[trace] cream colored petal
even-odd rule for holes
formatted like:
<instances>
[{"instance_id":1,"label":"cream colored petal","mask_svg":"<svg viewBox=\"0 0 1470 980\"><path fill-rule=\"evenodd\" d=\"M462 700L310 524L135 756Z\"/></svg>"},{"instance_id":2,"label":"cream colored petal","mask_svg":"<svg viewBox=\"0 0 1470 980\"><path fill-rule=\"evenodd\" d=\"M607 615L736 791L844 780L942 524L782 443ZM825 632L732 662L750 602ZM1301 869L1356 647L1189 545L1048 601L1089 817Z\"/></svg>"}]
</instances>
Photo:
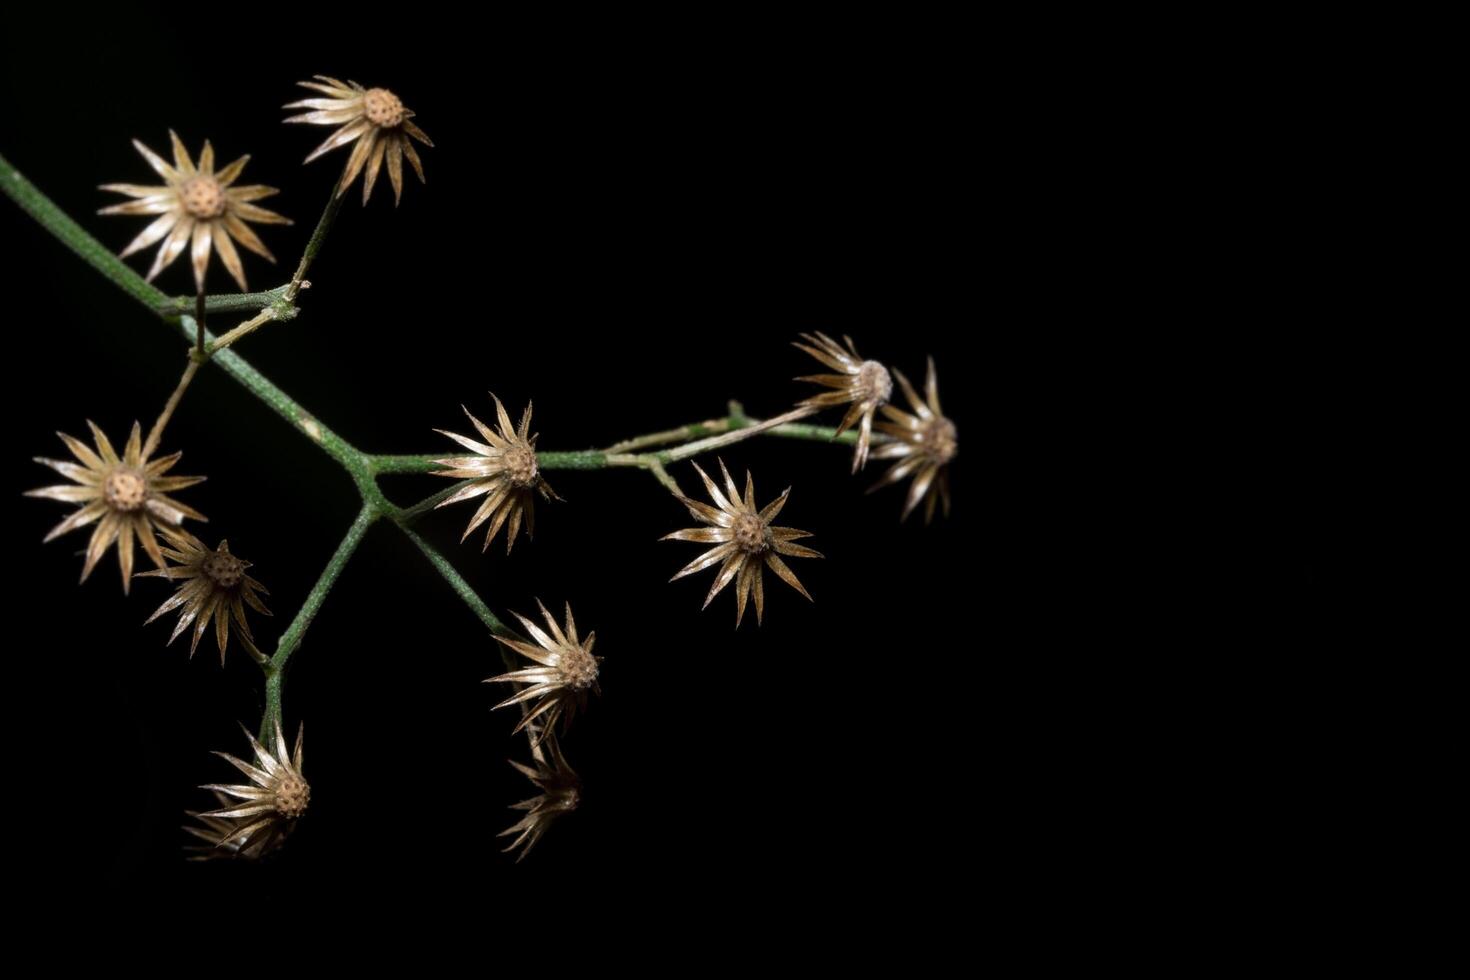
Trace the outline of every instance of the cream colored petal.
<instances>
[{"instance_id":1,"label":"cream colored petal","mask_svg":"<svg viewBox=\"0 0 1470 980\"><path fill-rule=\"evenodd\" d=\"M260 240L253 230L233 214L226 213L222 219L225 229L244 247L274 263L276 261L273 255Z\"/></svg>"},{"instance_id":2,"label":"cream colored petal","mask_svg":"<svg viewBox=\"0 0 1470 980\"><path fill-rule=\"evenodd\" d=\"M76 438L64 433L57 432L58 436L75 456L88 467L94 470L100 470L104 468L104 462L94 451Z\"/></svg>"},{"instance_id":3,"label":"cream colored petal","mask_svg":"<svg viewBox=\"0 0 1470 980\"><path fill-rule=\"evenodd\" d=\"M168 523L178 525L183 518L190 518L202 522L207 522L207 518L196 510L173 499L161 493L154 493L145 506L152 512Z\"/></svg>"},{"instance_id":4,"label":"cream colored petal","mask_svg":"<svg viewBox=\"0 0 1470 980\"><path fill-rule=\"evenodd\" d=\"M221 227L213 239L214 248L219 255L222 263L243 292L249 291L240 257L226 228Z\"/></svg>"},{"instance_id":5,"label":"cream colored petal","mask_svg":"<svg viewBox=\"0 0 1470 980\"><path fill-rule=\"evenodd\" d=\"M393 140L387 151L386 160L389 178L395 194L395 208L400 204L403 183L402 176L402 163L403 147L408 143L400 136Z\"/></svg>"},{"instance_id":6,"label":"cream colored petal","mask_svg":"<svg viewBox=\"0 0 1470 980\"><path fill-rule=\"evenodd\" d=\"M175 167L182 178L186 179L195 176L197 172L181 140L174 131L170 130L170 135Z\"/></svg>"},{"instance_id":7,"label":"cream colored petal","mask_svg":"<svg viewBox=\"0 0 1470 980\"><path fill-rule=\"evenodd\" d=\"M730 503L712 480L697 463L692 463L692 465L703 482L707 491L717 507L726 514L727 520L721 522L727 526L730 522L728 517L733 508Z\"/></svg>"},{"instance_id":8,"label":"cream colored petal","mask_svg":"<svg viewBox=\"0 0 1470 980\"><path fill-rule=\"evenodd\" d=\"M113 183L99 185L100 190L119 193L135 198L148 198L166 196L170 196L175 193L172 187L164 185L140 185L125 183Z\"/></svg>"},{"instance_id":9,"label":"cream colored petal","mask_svg":"<svg viewBox=\"0 0 1470 980\"><path fill-rule=\"evenodd\" d=\"M78 503L99 498L100 490L94 486L58 485L25 491L23 495L37 498L52 499L65 502Z\"/></svg>"},{"instance_id":10,"label":"cream colored petal","mask_svg":"<svg viewBox=\"0 0 1470 980\"><path fill-rule=\"evenodd\" d=\"M264 208L252 204L239 201L232 201L231 212L244 220L266 224L288 225L293 224L292 220Z\"/></svg>"},{"instance_id":11,"label":"cream colored petal","mask_svg":"<svg viewBox=\"0 0 1470 980\"><path fill-rule=\"evenodd\" d=\"M52 468L67 478L94 489L99 486L103 478L101 473L95 471L68 461L51 460L46 458L36 457L34 461Z\"/></svg>"},{"instance_id":12,"label":"cream colored petal","mask_svg":"<svg viewBox=\"0 0 1470 980\"><path fill-rule=\"evenodd\" d=\"M181 182L180 174L159 156L134 138L133 145L155 171L172 186Z\"/></svg>"},{"instance_id":13,"label":"cream colored petal","mask_svg":"<svg viewBox=\"0 0 1470 980\"><path fill-rule=\"evenodd\" d=\"M791 488L787 488L779 497L765 508L759 514L759 518L767 524L777 516L783 508L789 496Z\"/></svg>"},{"instance_id":14,"label":"cream colored petal","mask_svg":"<svg viewBox=\"0 0 1470 980\"><path fill-rule=\"evenodd\" d=\"M416 150L413 146L411 142L404 141L403 146L403 150L418 177L422 183L426 183L421 161Z\"/></svg>"},{"instance_id":15,"label":"cream colored petal","mask_svg":"<svg viewBox=\"0 0 1470 980\"><path fill-rule=\"evenodd\" d=\"M765 553L765 564L784 581L799 592L810 601L811 597L795 575L774 551Z\"/></svg>"},{"instance_id":16,"label":"cream colored petal","mask_svg":"<svg viewBox=\"0 0 1470 980\"><path fill-rule=\"evenodd\" d=\"M181 217L180 221L171 230L160 247L153 264L145 279L151 282L165 268L172 264L184 250L188 243L196 222L191 217Z\"/></svg>"},{"instance_id":17,"label":"cream colored petal","mask_svg":"<svg viewBox=\"0 0 1470 980\"><path fill-rule=\"evenodd\" d=\"M297 108L315 110L348 111L343 102L355 102L355 99L329 98L310 98L283 105L282 109L293 109Z\"/></svg>"},{"instance_id":18,"label":"cream colored petal","mask_svg":"<svg viewBox=\"0 0 1470 980\"><path fill-rule=\"evenodd\" d=\"M139 467L141 463L141 449L142 441L140 424L135 421L124 449L122 460L127 466L135 468Z\"/></svg>"},{"instance_id":19,"label":"cream colored petal","mask_svg":"<svg viewBox=\"0 0 1470 980\"><path fill-rule=\"evenodd\" d=\"M85 526L95 521L111 511L104 501L97 500L74 512L52 529L43 539L43 544L71 531Z\"/></svg>"},{"instance_id":20,"label":"cream colored petal","mask_svg":"<svg viewBox=\"0 0 1470 980\"><path fill-rule=\"evenodd\" d=\"M909 489L901 519L906 519L922 499L936 476L939 468L935 465L931 464L926 466L917 473Z\"/></svg>"},{"instance_id":21,"label":"cream colored petal","mask_svg":"<svg viewBox=\"0 0 1470 980\"><path fill-rule=\"evenodd\" d=\"M206 138L198 165L198 171L202 174L208 176L214 176L214 163L215 161L214 150L210 141Z\"/></svg>"},{"instance_id":22,"label":"cream colored petal","mask_svg":"<svg viewBox=\"0 0 1470 980\"><path fill-rule=\"evenodd\" d=\"M468 412L467 408L461 407L477 431L493 449L485 451L494 455L498 455L505 449L509 448L510 442L497 433L490 427Z\"/></svg>"},{"instance_id":23,"label":"cream colored petal","mask_svg":"<svg viewBox=\"0 0 1470 980\"><path fill-rule=\"evenodd\" d=\"M362 117L361 107L355 105L344 107L330 100L307 100L305 102L288 105L283 108L305 107L307 102L320 102L339 107L308 112L285 118L282 122L289 123L325 125L340 125Z\"/></svg>"},{"instance_id":24,"label":"cream colored petal","mask_svg":"<svg viewBox=\"0 0 1470 980\"><path fill-rule=\"evenodd\" d=\"M403 127L404 131L413 137L426 145L431 147L434 145L424 132L415 124L411 121L405 120Z\"/></svg>"},{"instance_id":25,"label":"cream colored petal","mask_svg":"<svg viewBox=\"0 0 1470 980\"><path fill-rule=\"evenodd\" d=\"M927 362L927 367L925 388L928 407L937 416L942 415L937 388L937 374L934 359L930 356Z\"/></svg>"},{"instance_id":26,"label":"cream colored petal","mask_svg":"<svg viewBox=\"0 0 1470 980\"><path fill-rule=\"evenodd\" d=\"M480 481L461 488L435 506L442 507L470 499L488 492L496 485L490 481Z\"/></svg>"},{"instance_id":27,"label":"cream colored petal","mask_svg":"<svg viewBox=\"0 0 1470 980\"><path fill-rule=\"evenodd\" d=\"M320 144L303 162L308 163L328 152L356 139L373 128L371 123L364 119L360 118L341 127Z\"/></svg>"},{"instance_id":28,"label":"cream colored petal","mask_svg":"<svg viewBox=\"0 0 1470 980\"><path fill-rule=\"evenodd\" d=\"M227 188L237 180L250 159L248 154L237 159L215 174L216 182L223 188Z\"/></svg>"},{"instance_id":29,"label":"cream colored petal","mask_svg":"<svg viewBox=\"0 0 1470 980\"><path fill-rule=\"evenodd\" d=\"M167 567L151 525L146 528L140 529L138 535L139 540L149 558L158 569L163 569Z\"/></svg>"},{"instance_id":30,"label":"cream colored petal","mask_svg":"<svg viewBox=\"0 0 1470 980\"><path fill-rule=\"evenodd\" d=\"M748 561L749 556L742 552L736 552L728 556L716 577L702 607L706 608L717 594L733 581L742 566Z\"/></svg>"},{"instance_id":31,"label":"cream colored petal","mask_svg":"<svg viewBox=\"0 0 1470 980\"><path fill-rule=\"evenodd\" d=\"M233 202L237 203L248 202L262 199L279 194L279 189L264 185L248 185L229 189L226 196Z\"/></svg>"},{"instance_id":32,"label":"cream colored petal","mask_svg":"<svg viewBox=\"0 0 1470 980\"><path fill-rule=\"evenodd\" d=\"M890 374L898 380L906 398L910 404L915 414L921 419L929 419L932 415L927 405L921 400L904 374L896 368L890 370Z\"/></svg>"},{"instance_id":33,"label":"cream colored petal","mask_svg":"<svg viewBox=\"0 0 1470 980\"><path fill-rule=\"evenodd\" d=\"M367 132L356 144L349 158L340 181L337 193L340 195L357 177L379 143L380 131L375 127Z\"/></svg>"},{"instance_id":34,"label":"cream colored petal","mask_svg":"<svg viewBox=\"0 0 1470 980\"><path fill-rule=\"evenodd\" d=\"M119 523L119 529L117 545L118 558L125 596L129 592L133 569L134 555L134 520L124 518Z\"/></svg>"},{"instance_id":35,"label":"cream colored petal","mask_svg":"<svg viewBox=\"0 0 1470 980\"><path fill-rule=\"evenodd\" d=\"M121 462L110 441L100 428L90 420L86 420L94 438L94 443L103 462L111 467L117 465Z\"/></svg>"},{"instance_id":36,"label":"cream colored petal","mask_svg":"<svg viewBox=\"0 0 1470 980\"><path fill-rule=\"evenodd\" d=\"M116 540L121 523L120 516L115 512L109 510L102 518L94 530L87 549L81 581L85 582L110 545Z\"/></svg>"},{"instance_id":37,"label":"cream colored petal","mask_svg":"<svg viewBox=\"0 0 1470 980\"><path fill-rule=\"evenodd\" d=\"M205 221L197 221L194 227L192 236L191 259L197 290L201 294L205 292L205 279L212 242L212 223Z\"/></svg>"},{"instance_id":38,"label":"cream colored petal","mask_svg":"<svg viewBox=\"0 0 1470 980\"><path fill-rule=\"evenodd\" d=\"M774 549L777 553L794 557L820 558L824 557L821 553L801 545L795 544L788 540L777 540L774 544Z\"/></svg>"},{"instance_id":39,"label":"cream colored petal","mask_svg":"<svg viewBox=\"0 0 1470 980\"><path fill-rule=\"evenodd\" d=\"M163 238L179 220L179 213L168 213L163 215L149 225L119 253L119 258L125 258L153 244Z\"/></svg>"},{"instance_id":40,"label":"cream colored petal","mask_svg":"<svg viewBox=\"0 0 1470 980\"><path fill-rule=\"evenodd\" d=\"M461 435L444 430L434 429L432 430L453 440L465 448L469 449L483 457L499 457L500 451ZM459 458L437 461L450 465L459 465ZM483 430L483 434L489 430Z\"/></svg>"},{"instance_id":41,"label":"cream colored petal","mask_svg":"<svg viewBox=\"0 0 1470 980\"><path fill-rule=\"evenodd\" d=\"M741 564L738 575L736 588L737 606L737 629L741 623L743 616L753 585L755 578L759 573L760 566L752 561L747 561Z\"/></svg>"},{"instance_id":42,"label":"cream colored petal","mask_svg":"<svg viewBox=\"0 0 1470 980\"><path fill-rule=\"evenodd\" d=\"M701 543L721 543L731 541L734 532L729 528L706 527L700 528L680 530L664 536L658 540L677 540Z\"/></svg>"},{"instance_id":43,"label":"cream colored petal","mask_svg":"<svg viewBox=\"0 0 1470 980\"><path fill-rule=\"evenodd\" d=\"M98 215L117 215L140 216L163 214L172 211L176 212L180 210L177 196L171 193L166 195L161 195L127 202L99 209Z\"/></svg>"}]
</instances>

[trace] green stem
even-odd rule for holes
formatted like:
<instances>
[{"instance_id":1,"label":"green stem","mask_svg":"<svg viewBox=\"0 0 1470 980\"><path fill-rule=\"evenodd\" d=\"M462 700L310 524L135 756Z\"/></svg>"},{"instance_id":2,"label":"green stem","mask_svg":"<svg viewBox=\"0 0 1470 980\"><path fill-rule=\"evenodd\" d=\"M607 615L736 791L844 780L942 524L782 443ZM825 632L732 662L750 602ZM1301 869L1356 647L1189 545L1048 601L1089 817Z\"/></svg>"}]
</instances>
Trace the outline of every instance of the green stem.
<instances>
[{"instance_id":1,"label":"green stem","mask_svg":"<svg viewBox=\"0 0 1470 980\"><path fill-rule=\"evenodd\" d=\"M274 305L284 298L289 285L283 285L263 292L211 295L206 298L206 312L210 314L255 311ZM155 312L166 317L194 312L196 299L192 297L176 297L155 308Z\"/></svg>"},{"instance_id":2,"label":"green stem","mask_svg":"<svg viewBox=\"0 0 1470 980\"><path fill-rule=\"evenodd\" d=\"M283 670L286 664L299 645L325 599L372 524L380 517L379 510L365 503L312 588L295 617L278 641L275 653L263 668L266 678L267 703L261 726L261 738L263 742L272 724L280 719L280 705Z\"/></svg>"},{"instance_id":3,"label":"green stem","mask_svg":"<svg viewBox=\"0 0 1470 980\"><path fill-rule=\"evenodd\" d=\"M452 589L479 618L492 633L512 637L516 636L489 608L469 584L443 555L404 521L400 519L396 522L399 528L421 551Z\"/></svg>"},{"instance_id":4,"label":"green stem","mask_svg":"<svg viewBox=\"0 0 1470 980\"><path fill-rule=\"evenodd\" d=\"M296 272L286 288L283 298L288 303L293 302L301 289L309 287L310 283L305 280L305 276L311 264L321 249L345 198L345 193L339 193L340 181L334 186L332 195L318 222L304 251Z\"/></svg>"}]
</instances>

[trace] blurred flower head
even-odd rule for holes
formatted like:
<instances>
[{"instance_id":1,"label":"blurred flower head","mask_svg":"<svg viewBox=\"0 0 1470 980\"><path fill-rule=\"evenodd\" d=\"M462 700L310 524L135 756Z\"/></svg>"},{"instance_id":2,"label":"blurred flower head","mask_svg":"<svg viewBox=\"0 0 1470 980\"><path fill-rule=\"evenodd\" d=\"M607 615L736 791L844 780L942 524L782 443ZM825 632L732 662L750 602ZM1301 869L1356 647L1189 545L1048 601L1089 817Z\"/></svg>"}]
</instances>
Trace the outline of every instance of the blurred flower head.
<instances>
[{"instance_id":1,"label":"blurred flower head","mask_svg":"<svg viewBox=\"0 0 1470 980\"><path fill-rule=\"evenodd\" d=\"M295 826L309 805L310 788L303 775L304 722L298 733L294 750L289 752L278 719L271 733L271 747L264 746L246 729L245 734L254 752L253 765L227 753L215 752L245 774L250 783L234 785L211 784L200 787L231 798L222 807L196 815L207 826L219 826L222 835L215 842L218 847L236 847L247 856L258 855L276 846Z\"/></svg>"},{"instance_id":2,"label":"blurred flower head","mask_svg":"<svg viewBox=\"0 0 1470 980\"><path fill-rule=\"evenodd\" d=\"M255 646L245 612L246 605L263 615L272 615L257 594L268 591L245 571L252 565L231 554L227 541L221 541L218 549L212 549L185 530L164 527L163 555L174 564L166 568L137 573L139 577L163 577L179 583L174 595L167 600L145 621L145 626L173 609L182 607L178 621L168 641L169 645L192 623L194 627L190 650L191 658L212 619L222 665L232 623L246 648L259 660L262 656Z\"/></svg>"},{"instance_id":3,"label":"blurred flower head","mask_svg":"<svg viewBox=\"0 0 1470 980\"><path fill-rule=\"evenodd\" d=\"M510 827L500 832L498 836L518 835L503 851L509 852L519 847L521 852L515 857L518 864L540 839L555 819L576 809L581 801L581 782L563 756L556 739L552 738L543 745L544 759L537 761L534 768L511 760L511 765L535 784L540 792L537 796L511 805L511 809L524 811L525 815Z\"/></svg>"},{"instance_id":4,"label":"blurred flower head","mask_svg":"<svg viewBox=\"0 0 1470 980\"><path fill-rule=\"evenodd\" d=\"M932 519L937 501L942 500L945 517L951 512L947 467L958 453L957 430L953 422L942 414L937 391L937 379L934 361L929 358L926 381L926 400L921 400L904 375L898 371L893 371L913 411L912 415L890 404L881 409L889 421L878 423L879 430L893 438L872 452L875 459L893 459L898 460L870 490L875 490L912 476L902 516L905 520L919 503L926 498L925 523Z\"/></svg>"}]
</instances>

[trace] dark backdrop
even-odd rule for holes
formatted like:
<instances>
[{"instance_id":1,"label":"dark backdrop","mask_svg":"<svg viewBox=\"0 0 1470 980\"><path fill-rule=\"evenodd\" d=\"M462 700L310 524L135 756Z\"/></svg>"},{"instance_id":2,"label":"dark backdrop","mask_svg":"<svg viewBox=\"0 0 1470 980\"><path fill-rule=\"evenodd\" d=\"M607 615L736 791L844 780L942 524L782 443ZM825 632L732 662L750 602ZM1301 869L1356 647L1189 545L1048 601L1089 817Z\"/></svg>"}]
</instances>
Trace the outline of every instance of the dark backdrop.
<instances>
[{"instance_id":1,"label":"dark backdrop","mask_svg":"<svg viewBox=\"0 0 1470 980\"><path fill-rule=\"evenodd\" d=\"M667 584L696 548L655 539L691 521L654 481L640 472L551 473L566 503L540 506L536 541L504 551L457 544L470 504L439 511L421 525L499 613L570 599L583 629L596 628L605 689L565 742L587 800L516 867L495 838L530 787L505 761L525 754L483 678L502 670L495 644L406 540L387 524L373 529L291 663L285 716L306 722L312 810L279 859L259 867L184 864L181 814L205 801L196 785L232 776L210 750L247 754L237 721L254 727L261 709L260 673L236 649L222 669L208 639L193 660L162 624L140 625L168 590L147 580L123 598L113 553L78 587L84 532L41 546L64 506L19 495L55 479L29 457L64 455L55 430L82 435L90 418L116 439L156 416L184 361L181 340L7 204L0 207L6 261L9 542L10 700L26 721L10 727L28 787L21 821L44 880L158 885L192 895L355 886L372 895L445 883L507 893L543 882L748 883L839 889L965 856L974 843L973 796L994 764L976 753L988 693L971 686L987 612L978 567L978 407L992 379L977 288L977 110L967 94L967 56L946 46L829 39L606 50L584 33L464 38L450 22L343 33L264 31L245 41L159 20L141 40L92 31L62 47L16 32L5 41L5 156L110 248L122 248L143 220L96 216L105 182L155 182L130 139L164 152L171 126L194 153L208 136L222 162L251 153L243 181L281 187L269 204L297 223L261 231L279 267L242 252L253 288L286 281L346 154L300 165L330 129L282 126L280 105L306 95L292 83L320 72L393 89L436 143L395 211L385 176L365 209L353 193L312 275L299 319L252 336L239 352L347 439L370 452L449 451L432 428L465 429L460 403L488 419L491 389L514 411L534 397L542 449L582 448L722 413L727 397L772 415L812 390L790 380L815 366L788 343L804 329L851 334L862 352L921 378L927 354L936 357L946 409L967 439L953 470L953 518L900 524L902 488L863 495L882 465L854 480L844 449L760 439L723 452L733 470L753 469L762 500L794 486L783 522L813 531L825 561L791 561L816 600L810 605L769 575L765 625L734 628L733 588L700 612L710 573ZM179 470L210 477L186 495L268 587L275 620L254 620L264 646L287 624L357 509L352 484L327 458L219 371L202 372L162 447L185 451ZM407 503L442 487L429 476L388 481L391 497ZM158 279L171 295L190 291L187 256ZM214 259L211 286L235 290Z\"/></svg>"}]
</instances>

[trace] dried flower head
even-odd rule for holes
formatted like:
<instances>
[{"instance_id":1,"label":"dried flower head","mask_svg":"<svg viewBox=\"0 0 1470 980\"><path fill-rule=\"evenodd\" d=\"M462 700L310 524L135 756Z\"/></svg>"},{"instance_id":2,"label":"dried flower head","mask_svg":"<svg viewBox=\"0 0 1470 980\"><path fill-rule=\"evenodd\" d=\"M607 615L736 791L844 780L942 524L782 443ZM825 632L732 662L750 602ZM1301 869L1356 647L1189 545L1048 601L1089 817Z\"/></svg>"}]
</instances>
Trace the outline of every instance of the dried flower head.
<instances>
[{"instance_id":1,"label":"dried flower head","mask_svg":"<svg viewBox=\"0 0 1470 980\"><path fill-rule=\"evenodd\" d=\"M951 512L947 466L957 453L957 431L953 422L943 416L938 397L935 365L932 356L928 361L926 384L927 403L920 399L904 375L895 369L894 374L915 414L911 414L891 405L884 406L882 411L892 421L878 423L878 429L894 438L873 452L874 458L899 460L869 491L876 490L913 474L902 517L906 519L921 500L927 496L925 523L932 519L937 500L942 498L945 517Z\"/></svg>"},{"instance_id":2,"label":"dried flower head","mask_svg":"<svg viewBox=\"0 0 1470 980\"><path fill-rule=\"evenodd\" d=\"M886 368L874 360L861 360L850 337L844 336L846 350L825 334L819 332L815 334L800 334L807 344L793 342L794 346L808 353L830 368L841 373L803 376L795 380L817 383L836 390L811 396L798 404L820 408L850 403L850 408L836 430L839 436L860 419L859 436L853 462L854 474L867 463L874 415L878 408L886 404L892 392L892 380Z\"/></svg>"},{"instance_id":3,"label":"dried flower head","mask_svg":"<svg viewBox=\"0 0 1470 980\"><path fill-rule=\"evenodd\" d=\"M124 258L163 239L146 280L151 281L189 246L197 291L203 292L211 245L242 291L249 291L241 260L234 246L234 238L250 250L274 263L275 258L245 222L292 224L290 220L250 202L277 194L277 189L261 185L234 187L250 156L243 156L216 173L212 145L206 140L197 166L192 162L179 137L170 130L174 161L173 167L139 141L132 143L167 184L160 186L104 184L100 189L125 194L135 200L101 209L98 214L160 215L119 254Z\"/></svg>"},{"instance_id":4,"label":"dried flower head","mask_svg":"<svg viewBox=\"0 0 1470 980\"><path fill-rule=\"evenodd\" d=\"M229 785L211 784L200 787L234 799L217 809L197 814L201 821L229 821L219 827L221 835L215 845L219 847L237 846L244 856L256 856L273 847L293 829L308 807L310 788L303 775L304 722L298 733L294 750L290 754L278 719L274 726L269 751L245 728L245 733L255 754L254 765L223 752L214 753L228 761L248 777L251 784Z\"/></svg>"},{"instance_id":5,"label":"dried flower head","mask_svg":"<svg viewBox=\"0 0 1470 980\"><path fill-rule=\"evenodd\" d=\"M363 204L368 200L382 165L386 161L389 178L395 192L395 206L402 197L402 159L406 156L421 182L425 182L421 161L409 137L429 146L433 143L411 119L414 115L394 93L382 88L367 89L352 80L345 83L326 76L316 75L317 82L298 82L300 86L325 94L328 98L311 98L285 105L287 109L303 108L310 111L285 119L289 123L336 125L340 127L305 159L308 163L325 153L353 141L357 141L338 184L336 193L339 197L364 169Z\"/></svg>"},{"instance_id":6,"label":"dried flower head","mask_svg":"<svg viewBox=\"0 0 1470 980\"><path fill-rule=\"evenodd\" d=\"M193 622L194 627L190 650L191 658L212 618L222 665L232 621L248 651L258 660L262 655L255 645L245 614L245 604L265 616L272 615L256 593L269 593L259 582L244 572L252 565L232 555L226 541L221 541L218 549L212 550L186 530L164 527L164 556L175 564L167 568L138 573L138 577L160 577L180 581L175 594L167 600L145 621L145 626L173 609L182 607L182 612L168 641L169 645Z\"/></svg>"},{"instance_id":7,"label":"dried flower head","mask_svg":"<svg viewBox=\"0 0 1470 980\"><path fill-rule=\"evenodd\" d=\"M494 431L461 406L485 443L443 430L434 430L479 455L446 458L433 461L452 469L434 471L435 475L473 481L452 494L436 506L442 507L482 495L486 497L473 516L462 537L462 541L482 523L489 521L482 552L508 520L507 555L511 550L524 520L529 539L534 533L534 489L547 499L560 499L540 474L535 451L536 435L528 434L532 408L528 402L518 427L512 427L509 416L499 399L491 393L496 408L499 432Z\"/></svg>"},{"instance_id":8,"label":"dried flower head","mask_svg":"<svg viewBox=\"0 0 1470 980\"><path fill-rule=\"evenodd\" d=\"M187 844L184 849L190 861L204 861L222 859L258 860L277 850L291 829L284 823L278 828L279 832L257 835L251 838L247 847L236 833L250 818L223 818L187 809L185 815L198 821L198 825L184 824L182 830L205 843L199 844ZM214 790L213 795L221 809L230 809L235 805L228 796Z\"/></svg>"},{"instance_id":9,"label":"dried flower head","mask_svg":"<svg viewBox=\"0 0 1470 980\"><path fill-rule=\"evenodd\" d=\"M810 532L769 525L786 503L790 487L764 509L756 510L752 476L748 470L743 501L722 459L720 465L728 497L698 465L694 466L716 506L711 506L682 496L678 497L694 517L709 527L681 530L664 536L661 540L680 540L711 544L715 546L679 571L670 581L701 571L717 562L723 561L704 603L704 607L737 576L737 628L741 622L748 598L753 591L758 624L762 620L764 600L762 564L809 600L810 596L794 574L779 556L822 557L818 552L792 542L811 536Z\"/></svg>"},{"instance_id":10,"label":"dried flower head","mask_svg":"<svg viewBox=\"0 0 1470 980\"><path fill-rule=\"evenodd\" d=\"M556 741L553 737L544 746L545 761L538 761L534 768L511 760L511 765L535 784L540 791L539 795L512 805L511 809L525 811L525 815L515 824L500 832L497 836L519 835L503 850L507 852L521 847L515 862L520 862L545 833L547 829L556 818L577 808L581 797L581 786L579 778L566 762Z\"/></svg>"},{"instance_id":11,"label":"dried flower head","mask_svg":"<svg viewBox=\"0 0 1470 980\"><path fill-rule=\"evenodd\" d=\"M584 705L588 690L599 693L598 675L601 658L592 655L596 632L590 633L584 642L579 639L569 602L565 610L565 629L559 628L553 616L538 599L537 604L546 622L548 631L544 631L528 618L518 613L513 614L539 646L495 635L497 641L539 665L488 678L486 683L503 682L518 683L528 685L494 707L499 708L540 699L523 717L514 730L518 733L534 722L541 726L532 739L533 745L545 740L561 719L564 731L577 710Z\"/></svg>"},{"instance_id":12,"label":"dried flower head","mask_svg":"<svg viewBox=\"0 0 1470 980\"><path fill-rule=\"evenodd\" d=\"M77 484L51 486L28 491L26 495L82 504L80 508L56 526L44 537L47 543L60 535L97 522L87 549L81 579L84 583L106 550L116 541L125 595L129 590L133 573L134 541L138 541L157 567L165 568L165 560L155 536L156 526L177 525L186 518L205 521L205 516L165 494L202 482L204 477L164 476L182 456L179 452L150 462L142 453L140 426L135 422L121 458L103 432L89 420L96 451L66 433L56 433L81 464L36 457L36 461L52 468Z\"/></svg>"}]
</instances>

